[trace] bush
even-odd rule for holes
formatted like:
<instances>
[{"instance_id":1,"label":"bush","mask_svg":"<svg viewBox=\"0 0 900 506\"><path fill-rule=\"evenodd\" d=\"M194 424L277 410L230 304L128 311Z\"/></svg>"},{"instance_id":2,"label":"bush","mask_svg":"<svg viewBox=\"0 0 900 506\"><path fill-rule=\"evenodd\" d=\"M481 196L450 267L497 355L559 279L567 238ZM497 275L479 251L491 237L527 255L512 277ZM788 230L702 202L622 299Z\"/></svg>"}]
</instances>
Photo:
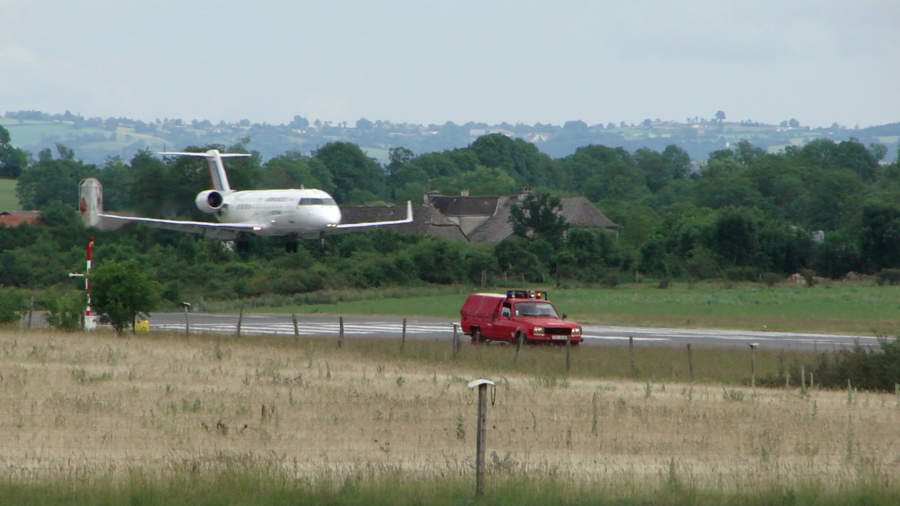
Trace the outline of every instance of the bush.
<instances>
[{"instance_id":1,"label":"bush","mask_svg":"<svg viewBox=\"0 0 900 506\"><path fill-rule=\"evenodd\" d=\"M886 284L893 286L900 284L900 269L884 269L877 273L876 281L879 286L883 286Z\"/></svg>"},{"instance_id":2,"label":"bush","mask_svg":"<svg viewBox=\"0 0 900 506\"><path fill-rule=\"evenodd\" d=\"M12 289L0 289L0 324L6 324L20 322L22 315L22 306L24 299L24 294L18 290Z\"/></svg>"},{"instance_id":3,"label":"bush","mask_svg":"<svg viewBox=\"0 0 900 506\"><path fill-rule=\"evenodd\" d=\"M765 285L769 287L773 287L780 282L781 282L782 278L778 273L768 272L763 275L763 281Z\"/></svg>"},{"instance_id":4,"label":"bush","mask_svg":"<svg viewBox=\"0 0 900 506\"><path fill-rule=\"evenodd\" d=\"M610 288L614 288L619 286L620 282L618 275L614 274L608 274L603 278L602 284L606 287Z\"/></svg>"},{"instance_id":5,"label":"bush","mask_svg":"<svg viewBox=\"0 0 900 506\"><path fill-rule=\"evenodd\" d=\"M815 271L808 269L801 269L799 273L803 277L807 287L811 287L815 286L818 282Z\"/></svg>"},{"instance_id":6,"label":"bush","mask_svg":"<svg viewBox=\"0 0 900 506\"><path fill-rule=\"evenodd\" d=\"M787 366L782 361L778 375L762 378L759 382L760 386L777 387L785 385L785 376L790 377L790 384L795 387L802 384L801 371L805 371L806 375L813 374L816 386L833 389L842 389L847 388L849 380L852 387L859 390L893 392L896 384L900 379L900 340L896 339L891 340L881 339L878 347L863 346L857 342L853 348L830 353L824 352L819 355L815 363L801 364L797 361Z\"/></svg>"},{"instance_id":7,"label":"bush","mask_svg":"<svg viewBox=\"0 0 900 506\"><path fill-rule=\"evenodd\" d=\"M671 280L668 278L664 278L660 280L658 286L657 284L657 288L662 289L668 289L671 285Z\"/></svg>"},{"instance_id":8,"label":"bush","mask_svg":"<svg viewBox=\"0 0 900 506\"><path fill-rule=\"evenodd\" d=\"M745 281L757 281L757 274L756 270L750 267L732 267L724 271L725 277L730 281L736 282Z\"/></svg>"}]
</instances>

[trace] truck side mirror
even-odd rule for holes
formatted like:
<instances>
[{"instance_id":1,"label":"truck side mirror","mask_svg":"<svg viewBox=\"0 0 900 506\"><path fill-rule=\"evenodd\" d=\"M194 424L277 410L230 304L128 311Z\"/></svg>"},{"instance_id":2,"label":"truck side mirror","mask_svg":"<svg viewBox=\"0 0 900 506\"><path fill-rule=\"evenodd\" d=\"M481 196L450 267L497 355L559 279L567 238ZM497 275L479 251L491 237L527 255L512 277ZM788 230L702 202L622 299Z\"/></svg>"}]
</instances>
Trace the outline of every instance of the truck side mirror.
<instances>
[{"instance_id":1,"label":"truck side mirror","mask_svg":"<svg viewBox=\"0 0 900 506\"><path fill-rule=\"evenodd\" d=\"M567 318L567 314L565 313L562 314L562 319L566 319Z\"/></svg>"}]
</instances>

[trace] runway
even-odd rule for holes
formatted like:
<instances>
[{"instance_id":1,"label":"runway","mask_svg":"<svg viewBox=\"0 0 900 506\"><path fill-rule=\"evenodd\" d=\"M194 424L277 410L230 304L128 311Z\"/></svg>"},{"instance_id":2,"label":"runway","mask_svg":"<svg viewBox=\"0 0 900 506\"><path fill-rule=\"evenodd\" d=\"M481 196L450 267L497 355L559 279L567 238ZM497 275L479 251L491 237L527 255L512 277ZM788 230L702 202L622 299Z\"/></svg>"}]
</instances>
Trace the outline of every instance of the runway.
<instances>
[{"instance_id":1,"label":"runway","mask_svg":"<svg viewBox=\"0 0 900 506\"><path fill-rule=\"evenodd\" d=\"M837 335L806 333L767 332L736 330L685 329L616 326L584 324L584 346L620 345L632 337L636 346L682 346L689 344L716 346L745 346L756 342L761 348L780 349L830 350L853 346L857 342L863 345L877 345L877 337L871 336ZM357 338L401 338L403 318L390 316L343 316L345 336ZM290 315L255 315L244 315L241 327L242 335L273 335L294 336L294 327ZM439 341L452 339L455 320L435 318L407 318L407 339ZM191 333L211 333L234 334L237 330L238 316L229 314L203 314L195 313L188 316ZM299 336L338 336L340 329L339 317L327 315L297 315ZM150 318L151 330L184 333L185 329L185 316L181 313L156 313ZM460 335L463 340L469 337Z\"/></svg>"}]
</instances>

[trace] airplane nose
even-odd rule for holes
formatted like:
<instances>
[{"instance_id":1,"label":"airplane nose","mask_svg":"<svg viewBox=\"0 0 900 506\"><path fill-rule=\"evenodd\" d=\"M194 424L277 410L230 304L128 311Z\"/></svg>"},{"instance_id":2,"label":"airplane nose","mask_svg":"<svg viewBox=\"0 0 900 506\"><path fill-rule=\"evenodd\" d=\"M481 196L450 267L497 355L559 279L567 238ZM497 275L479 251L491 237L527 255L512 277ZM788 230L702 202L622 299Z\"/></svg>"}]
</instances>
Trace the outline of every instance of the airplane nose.
<instances>
[{"instance_id":1,"label":"airplane nose","mask_svg":"<svg viewBox=\"0 0 900 506\"><path fill-rule=\"evenodd\" d=\"M323 214L324 220L324 225L329 228L335 227L341 223L342 216L340 210L336 205L332 207L328 207Z\"/></svg>"}]
</instances>

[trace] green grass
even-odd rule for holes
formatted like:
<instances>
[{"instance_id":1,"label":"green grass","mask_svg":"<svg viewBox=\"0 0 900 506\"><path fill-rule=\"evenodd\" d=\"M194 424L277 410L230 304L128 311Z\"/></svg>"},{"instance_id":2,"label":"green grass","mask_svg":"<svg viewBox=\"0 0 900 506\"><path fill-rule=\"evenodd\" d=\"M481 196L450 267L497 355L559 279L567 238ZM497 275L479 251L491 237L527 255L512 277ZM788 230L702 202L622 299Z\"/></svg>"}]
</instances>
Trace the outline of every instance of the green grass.
<instances>
[{"instance_id":1,"label":"green grass","mask_svg":"<svg viewBox=\"0 0 900 506\"><path fill-rule=\"evenodd\" d=\"M662 473L656 483L640 483L616 482L583 484L558 477L521 475L486 477L485 497L476 501L472 476L425 478L406 475L398 469L390 479L368 477L365 471L315 480L266 467L265 463L245 459L244 463L219 465L211 472L206 462L186 462L165 474L149 474L137 469L130 470L126 476L87 476L76 474L38 480L4 478L0 483L0 505L30 506L79 505L238 505L370 505L374 506L431 505L569 505L626 506L668 505L743 506L784 505L798 506L896 505L900 495L896 482L888 476L861 478L856 486L841 490L829 490L824 484L814 481L802 487L768 487L760 490L722 491L696 489L683 483L677 473Z\"/></svg>"},{"instance_id":2,"label":"green grass","mask_svg":"<svg viewBox=\"0 0 900 506\"><path fill-rule=\"evenodd\" d=\"M0 179L0 212L7 211L13 211L22 210L15 192L16 185L17 181L12 179Z\"/></svg>"},{"instance_id":3,"label":"green grass","mask_svg":"<svg viewBox=\"0 0 900 506\"><path fill-rule=\"evenodd\" d=\"M565 384L570 379L607 379L614 380L632 378L628 345L595 347L582 346L572 349L570 372L565 369L566 351L565 346L526 346L522 348L518 363L514 363L515 347L502 345L474 346L466 336L460 335L462 345L457 357L453 359L451 341L416 341L414 337L408 339L401 354L397 339L347 339L343 346L351 352L367 357L378 357L388 362L410 360L433 365L452 363L457 367L475 371L486 377L495 377L499 374L529 374L539 384ZM738 386L749 386L751 373L750 352L744 348L722 347L705 347L696 345L692 348L693 380L690 375L689 359L685 347L636 347L634 351L635 380L662 384L674 382ZM793 366L799 371L799 364L814 363L819 355L813 351L756 350L755 369L757 383L768 377L778 385L784 385L784 370ZM335 342L336 338L326 338Z\"/></svg>"},{"instance_id":4,"label":"green grass","mask_svg":"<svg viewBox=\"0 0 900 506\"><path fill-rule=\"evenodd\" d=\"M829 282L810 288L785 284L772 288L757 284L732 284L715 281L699 283L693 288L677 283L670 289L656 289L654 283L628 284L614 289L596 288L556 289L549 287L551 299L560 311L583 323L691 328L714 328L801 332L844 333L859 335L897 335L900 330L900 287L878 286L870 281L849 283ZM503 289L483 289L472 287L425 287L412 289L356 290L299 295L293 298L283 297L250 309L259 312L292 313L315 313L341 315L369 315L374 314L458 318L460 307L468 294L480 291L503 292ZM209 307L214 311L229 311L241 305L239 301Z\"/></svg>"}]
</instances>

